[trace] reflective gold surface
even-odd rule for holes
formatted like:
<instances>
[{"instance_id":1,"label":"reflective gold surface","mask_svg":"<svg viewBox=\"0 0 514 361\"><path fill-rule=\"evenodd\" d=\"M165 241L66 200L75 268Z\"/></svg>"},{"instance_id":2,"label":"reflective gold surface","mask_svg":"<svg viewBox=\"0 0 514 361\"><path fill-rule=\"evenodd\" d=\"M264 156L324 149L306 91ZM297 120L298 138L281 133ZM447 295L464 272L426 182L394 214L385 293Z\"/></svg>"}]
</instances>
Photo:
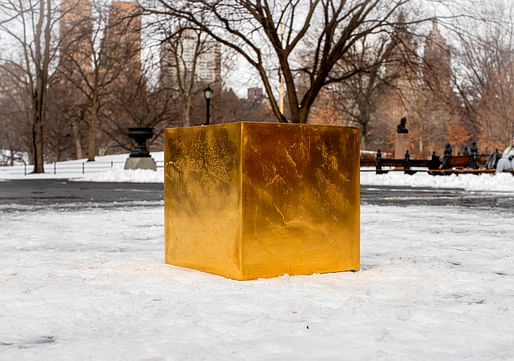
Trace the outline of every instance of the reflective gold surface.
<instances>
[{"instance_id":1,"label":"reflective gold surface","mask_svg":"<svg viewBox=\"0 0 514 361\"><path fill-rule=\"evenodd\" d=\"M358 128L311 125L245 122L198 127L165 129L165 263L192 268L240 280L277 276L284 274L308 274L359 269L360 246L359 169L359 139Z\"/></svg>"}]
</instances>

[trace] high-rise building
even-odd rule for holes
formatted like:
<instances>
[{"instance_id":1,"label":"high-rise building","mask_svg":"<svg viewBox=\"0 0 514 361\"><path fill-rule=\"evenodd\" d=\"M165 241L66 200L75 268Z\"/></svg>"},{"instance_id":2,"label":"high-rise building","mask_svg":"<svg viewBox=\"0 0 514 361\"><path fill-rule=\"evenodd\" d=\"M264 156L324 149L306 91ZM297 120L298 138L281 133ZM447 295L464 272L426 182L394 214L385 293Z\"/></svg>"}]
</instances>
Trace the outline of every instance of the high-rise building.
<instances>
[{"instance_id":1,"label":"high-rise building","mask_svg":"<svg viewBox=\"0 0 514 361\"><path fill-rule=\"evenodd\" d=\"M7 62L0 63L0 97L5 97L11 94L20 92L25 90L18 84L25 78L23 69L17 64L9 61Z\"/></svg>"},{"instance_id":2,"label":"high-rise building","mask_svg":"<svg viewBox=\"0 0 514 361\"><path fill-rule=\"evenodd\" d=\"M451 55L450 48L441 34L438 28L436 18L432 22L432 29L430 33L427 37L424 45L423 64L423 81L425 86L443 93L446 97L450 91L451 93Z\"/></svg>"},{"instance_id":3,"label":"high-rise building","mask_svg":"<svg viewBox=\"0 0 514 361\"><path fill-rule=\"evenodd\" d=\"M142 19L139 5L135 2L129 2L113 1L110 8L108 24L105 33L105 42L103 54L105 57L104 64L107 69L114 66L120 66L121 76L138 76L141 72Z\"/></svg>"},{"instance_id":4,"label":"high-rise building","mask_svg":"<svg viewBox=\"0 0 514 361\"><path fill-rule=\"evenodd\" d=\"M398 24L396 30L393 34L390 46L391 50L385 65L385 75L389 82L397 88L406 91L411 91L415 84L412 84L414 79L417 83L418 71L418 65L417 46L407 26L404 14L400 13L397 22Z\"/></svg>"},{"instance_id":5,"label":"high-rise building","mask_svg":"<svg viewBox=\"0 0 514 361\"><path fill-rule=\"evenodd\" d=\"M91 43L92 39L93 21L91 11L91 5L89 0L63 0L60 9L61 14L60 21L60 62L59 66L70 74L76 73L80 70L85 73L91 72L92 68L92 57L93 47Z\"/></svg>"},{"instance_id":6,"label":"high-rise building","mask_svg":"<svg viewBox=\"0 0 514 361\"><path fill-rule=\"evenodd\" d=\"M182 30L180 37L162 43L161 48L161 58L160 56L161 70L160 81L162 86L174 89L178 87L179 77L181 82L189 82L194 71L194 80L202 85L216 86L221 84L221 47L219 43L213 40L206 39L196 31L191 29Z\"/></svg>"},{"instance_id":7,"label":"high-rise building","mask_svg":"<svg viewBox=\"0 0 514 361\"><path fill-rule=\"evenodd\" d=\"M419 96L419 132L420 144L419 149L421 150L427 147L434 148L441 148L447 143L448 133L448 128L454 114L455 104L455 97L452 91L451 84L451 53L450 48L441 34L438 28L435 18L432 22L432 27L431 31L425 40L423 58L423 84Z\"/></svg>"}]
</instances>

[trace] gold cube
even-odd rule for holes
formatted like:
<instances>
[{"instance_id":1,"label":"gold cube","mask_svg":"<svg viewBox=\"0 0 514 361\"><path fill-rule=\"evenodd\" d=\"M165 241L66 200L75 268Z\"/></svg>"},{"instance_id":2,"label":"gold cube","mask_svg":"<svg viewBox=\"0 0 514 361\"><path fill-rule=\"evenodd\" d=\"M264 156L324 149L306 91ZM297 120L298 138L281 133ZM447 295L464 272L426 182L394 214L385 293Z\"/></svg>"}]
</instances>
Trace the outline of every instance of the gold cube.
<instances>
[{"instance_id":1,"label":"gold cube","mask_svg":"<svg viewBox=\"0 0 514 361\"><path fill-rule=\"evenodd\" d=\"M357 127L347 127L294 124L241 122L197 127L165 129L165 263L212 273L239 280L244 280L276 276L333 272L360 269L360 220L359 131Z\"/></svg>"}]
</instances>

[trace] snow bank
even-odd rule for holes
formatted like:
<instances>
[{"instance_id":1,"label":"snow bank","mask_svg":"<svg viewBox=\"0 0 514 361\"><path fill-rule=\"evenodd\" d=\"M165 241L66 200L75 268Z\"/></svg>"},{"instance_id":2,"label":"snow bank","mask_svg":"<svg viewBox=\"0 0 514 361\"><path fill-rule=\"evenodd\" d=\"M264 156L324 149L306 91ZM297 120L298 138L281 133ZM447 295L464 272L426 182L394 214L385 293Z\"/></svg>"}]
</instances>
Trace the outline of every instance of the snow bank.
<instances>
[{"instance_id":1,"label":"snow bank","mask_svg":"<svg viewBox=\"0 0 514 361\"><path fill-rule=\"evenodd\" d=\"M122 168L114 168L104 172L87 175L78 178L74 178L73 180L91 182L118 182L141 183L164 183L162 167L156 171L150 170L125 170Z\"/></svg>"},{"instance_id":2,"label":"snow bank","mask_svg":"<svg viewBox=\"0 0 514 361\"><path fill-rule=\"evenodd\" d=\"M508 173L495 175L487 174L476 175L470 174L442 176L432 176L426 173L416 173L412 175L407 175L402 172L392 172L378 175L373 172L360 172L360 181L361 185L379 185L400 186L423 187L446 188L459 188L474 191L514 192L514 176Z\"/></svg>"}]
</instances>

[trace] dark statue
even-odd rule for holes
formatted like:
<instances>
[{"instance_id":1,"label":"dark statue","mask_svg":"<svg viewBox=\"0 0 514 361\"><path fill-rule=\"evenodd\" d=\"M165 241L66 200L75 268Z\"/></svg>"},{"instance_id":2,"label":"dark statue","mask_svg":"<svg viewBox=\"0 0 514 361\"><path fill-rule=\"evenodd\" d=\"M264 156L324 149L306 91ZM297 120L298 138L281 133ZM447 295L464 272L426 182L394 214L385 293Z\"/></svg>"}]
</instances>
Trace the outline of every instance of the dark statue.
<instances>
[{"instance_id":1,"label":"dark statue","mask_svg":"<svg viewBox=\"0 0 514 361\"><path fill-rule=\"evenodd\" d=\"M408 128L407 130L406 124L407 120L406 117L402 117L400 123L397 127L397 133L402 134L402 133L404 134L408 133Z\"/></svg>"}]
</instances>

